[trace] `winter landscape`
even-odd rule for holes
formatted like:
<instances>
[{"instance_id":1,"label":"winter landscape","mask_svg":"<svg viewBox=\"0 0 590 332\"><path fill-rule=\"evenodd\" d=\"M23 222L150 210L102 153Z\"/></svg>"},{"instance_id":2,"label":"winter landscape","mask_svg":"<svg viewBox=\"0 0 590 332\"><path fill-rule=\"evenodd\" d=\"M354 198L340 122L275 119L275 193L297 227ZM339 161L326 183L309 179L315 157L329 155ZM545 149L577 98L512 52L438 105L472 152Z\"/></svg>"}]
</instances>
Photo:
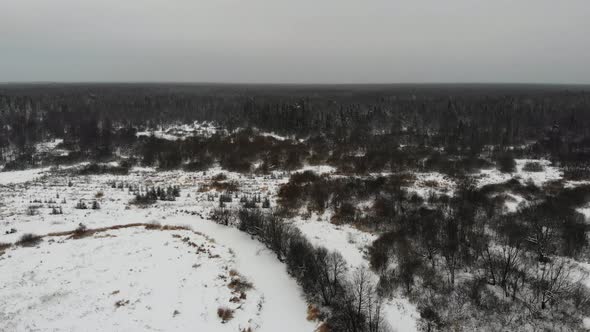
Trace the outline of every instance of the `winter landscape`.
<instances>
[{"instance_id":1,"label":"winter landscape","mask_svg":"<svg viewBox=\"0 0 590 332\"><path fill-rule=\"evenodd\" d=\"M523 90L519 87L482 88L481 94L495 92L494 103L505 103L507 94L518 97L512 113L469 111L469 105L487 103L488 97L466 97L460 88L450 91L458 95L455 100L431 105L436 116L411 109L438 95L438 87L348 87L347 94L325 87L284 88L225 86L215 87L224 97L210 97L207 105L199 101L210 93L199 86L163 86L142 86L79 85L73 86L5 86L0 90L2 170L0 180L0 331L191 331L296 331L581 330L590 328L590 257L588 247L590 208L590 173L587 142L587 90L572 93L552 87ZM555 104L574 105L567 114L549 111L538 117L534 105L552 110ZM243 105L232 112L211 111L239 100ZM161 103L183 105L161 118ZM319 89L320 95L306 101L300 98L309 89ZM316 111L317 105L333 99L340 105ZM476 124L492 121L507 124L481 128ZM400 103L408 108L395 113L377 105L393 109ZM361 107L348 103L348 99L365 100ZM257 99L243 99L242 94L258 94ZM128 110L130 101L144 104ZM166 97L148 97L162 92Z\"/></svg>"},{"instance_id":2,"label":"winter landscape","mask_svg":"<svg viewBox=\"0 0 590 332\"><path fill-rule=\"evenodd\" d=\"M590 0L506 0L484 1L462 0L296 0L0 0L0 332L471 332L501 332L590 331L590 42Z\"/></svg>"}]
</instances>

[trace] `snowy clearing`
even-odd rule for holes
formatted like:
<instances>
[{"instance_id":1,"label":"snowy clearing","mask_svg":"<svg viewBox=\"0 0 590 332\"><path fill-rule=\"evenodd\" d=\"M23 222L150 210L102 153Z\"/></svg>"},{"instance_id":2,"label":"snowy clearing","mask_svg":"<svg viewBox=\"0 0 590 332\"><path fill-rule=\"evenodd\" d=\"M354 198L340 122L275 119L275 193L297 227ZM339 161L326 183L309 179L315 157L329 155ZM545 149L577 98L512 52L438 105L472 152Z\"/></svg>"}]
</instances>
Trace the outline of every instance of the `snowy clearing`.
<instances>
[{"instance_id":1,"label":"snowy clearing","mask_svg":"<svg viewBox=\"0 0 590 332\"><path fill-rule=\"evenodd\" d=\"M521 180L524 183L531 181L537 186L541 186L548 182L563 179L563 172L558 167L552 166L550 160L540 159L515 159L516 165L516 172L512 173L501 173L497 168L480 170L479 174L475 175L478 187L482 187L489 184L493 184L502 183L514 178ZM537 172L526 171L522 169L528 163L538 163L543 167L543 171Z\"/></svg>"},{"instance_id":2,"label":"snowy clearing","mask_svg":"<svg viewBox=\"0 0 590 332\"><path fill-rule=\"evenodd\" d=\"M255 331L314 331L317 324L306 320L307 305L299 287L273 253L258 241L234 228L219 225L204 218L217 203L206 200L210 192L199 192L200 187L221 172L230 180L239 180L241 193L261 191L274 196L279 184L286 180L282 177L267 178L261 177L252 178L218 169L196 173L177 171L155 173L152 169L135 168L127 175L68 176L61 173L33 181L42 171L25 171L26 177L18 172L4 172L10 180L18 173L21 183L6 185L0 193L0 243L16 243L25 233L42 234L71 231L81 223L92 229L136 222L187 226L204 234L191 242L198 244L204 241L215 248L214 258L209 262L195 254L194 249L172 237L173 232L151 231L140 229L106 232L104 238L98 236L76 240L57 238L41 242L38 248L11 247L1 257L0 279L5 286L0 295L0 330L14 330L45 327L63 330L85 330L84 326L96 326L96 330L169 330L166 326L174 326L173 330L234 331L250 327ZM182 189L182 196L171 202L162 201L145 208L128 205L134 196L128 187L142 184L153 186L179 185ZM254 285L243 302L228 302L232 295L226 284L216 279L220 274L226 277L233 268ZM223 304L234 311L233 318L224 324L217 315L217 308ZM86 291L84 282L101 266L101 279ZM53 293L62 294L44 308L38 303L40 298ZM78 201L99 203L100 209L76 209ZM118 289L129 291L124 299L115 299L107 296ZM33 277L26 292L17 286ZM199 274L199 264L210 270L211 274ZM15 301L21 302L24 309L12 308ZM59 207L64 214L53 214L53 207ZM116 317L108 322L103 318L114 313ZM104 272L110 259L113 265L111 270ZM120 300L123 305L115 310L115 302ZM161 279L162 285L148 282ZM209 235L214 239L212 243L205 241ZM44 289L45 282L51 287ZM125 188L116 186L125 183Z\"/></svg>"},{"instance_id":3,"label":"snowy clearing","mask_svg":"<svg viewBox=\"0 0 590 332\"><path fill-rule=\"evenodd\" d=\"M8 331L31 330L73 330L77 331L134 330L165 330L238 331L242 329L255 328L260 324L259 311L263 301L261 294L254 289L248 290L244 299L240 299L240 293L227 287L231 279L230 272L233 268L233 254L225 247L192 232L177 230L171 231L149 230L142 228L129 228L98 233L90 237L79 239L69 239L65 237L47 238L36 247L16 247L7 251L0 259L0 299L0 330ZM217 314L218 307L226 307L233 310L233 318L223 324Z\"/></svg>"}]
</instances>

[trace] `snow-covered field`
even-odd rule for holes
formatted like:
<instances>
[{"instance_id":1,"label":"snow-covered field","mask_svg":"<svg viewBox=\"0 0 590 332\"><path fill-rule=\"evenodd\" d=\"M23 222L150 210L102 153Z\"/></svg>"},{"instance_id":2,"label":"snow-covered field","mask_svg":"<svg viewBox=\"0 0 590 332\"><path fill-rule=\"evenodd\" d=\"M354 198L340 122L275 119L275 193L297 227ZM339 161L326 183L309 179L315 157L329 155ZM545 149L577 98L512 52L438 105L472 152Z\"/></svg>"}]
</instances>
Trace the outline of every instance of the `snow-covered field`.
<instances>
[{"instance_id":1,"label":"snow-covered field","mask_svg":"<svg viewBox=\"0 0 590 332\"><path fill-rule=\"evenodd\" d=\"M107 230L81 239L71 239L67 236L46 236L43 241L32 247L12 246L0 254L0 331L37 330L109 330L248 331L313 331L319 323L306 320L307 305L299 287L273 253L259 242L234 228L221 226L207 219L208 212L218 203L207 200L208 192L199 192L200 188L219 172L217 168L206 173L163 172L157 173L150 169L136 169L127 176L100 175L94 176L74 176L51 174L48 169L0 173L7 179L0 188L0 243L16 243L24 233L43 234L72 231L81 223L91 229L135 223L154 223L185 226L192 231L147 230L143 227ZM180 185L182 195L175 201L160 201L149 207L143 208L128 204L133 197L128 186ZM259 192L263 195L274 195L279 182L286 181L281 177L270 179L245 177L238 174L225 172L229 179L240 180L240 190L245 194ZM229 287L232 271L236 271L254 285L242 298ZM74 209L78 200L99 202L100 209ZM220 307L233 310L233 317L225 322L217 315ZM54 207L61 207L63 214L52 214Z\"/></svg>"},{"instance_id":2,"label":"snow-covered field","mask_svg":"<svg viewBox=\"0 0 590 332\"><path fill-rule=\"evenodd\" d=\"M257 328L261 322L260 312L264 305L264 297L255 287L242 293L228 286L235 274L234 254L230 249L204 236L188 231L176 230L172 231L146 230L143 226L97 233L93 236L77 239L62 236L47 238L35 247L20 247L9 250L0 258L0 318L0 331L48 330L71 331L137 331L141 330L180 331L238 331ZM223 324L217 314L218 307L233 310L233 318Z\"/></svg>"},{"instance_id":3,"label":"snow-covered field","mask_svg":"<svg viewBox=\"0 0 590 332\"><path fill-rule=\"evenodd\" d=\"M18 171L4 172L0 172L0 185L6 185L26 182L31 181L41 176L44 172L48 172L49 168L39 168L37 169L33 169Z\"/></svg>"}]
</instances>

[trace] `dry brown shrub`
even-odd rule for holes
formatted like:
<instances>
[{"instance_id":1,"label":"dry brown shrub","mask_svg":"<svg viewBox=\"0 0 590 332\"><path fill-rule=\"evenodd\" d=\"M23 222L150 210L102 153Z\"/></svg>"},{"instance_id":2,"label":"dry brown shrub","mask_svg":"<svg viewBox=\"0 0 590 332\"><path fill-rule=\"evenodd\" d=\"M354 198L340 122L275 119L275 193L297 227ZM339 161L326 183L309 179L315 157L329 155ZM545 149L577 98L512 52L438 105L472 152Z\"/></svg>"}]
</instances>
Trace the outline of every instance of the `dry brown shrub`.
<instances>
[{"instance_id":1,"label":"dry brown shrub","mask_svg":"<svg viewBox=\"0 0 590 332\"><path fill-rule=\"evenodd\" d=\"M156 230L161 229L161 225L157 223L154 223L150 224L146 226L145 225L145 229L150 230Z\"/></svg>"},{"instance_id":2,"label":"dry brown shrub","mask_svg":"<svg viewBox=\"0 0 590 332\"><path fill-rule=\"evenodd\" d=\"M330 332L330 328L329 327L326 323L322 323L316 330L316 332Z\"/></svg>"},{"instance_id":3,"label":"dry brown shrub","mask_svg":"<svg viewBox=\"0 0 590 332\"><path fill-rule=\"evenodd\" d=\"M228 284L228 288L232 289L239 292L244 292L249 290L253 288L253 284L245 280L242 280L242 278L232 278L232 281Z\"/></svg>"},{"instance_id":4,"label":"dry brown shrub","mask_svg":"<svg viewBox=\"0 0 590 332\"><path fill-rule=\"evenodd\" d=\"M42 241L42 237L34 234L27 233L22 236L21 237L17 243L19 245L25 247L38 245L37 244Z\"/></svg>"},{"instance_id":5,"label":"dry brown shrub","mask_svg":"<svg viewBox=\"0 0 590 332\"><path fill-rule=\"evenodd\" d=\"M95 198L102 198L104 196L104 192L100 191L99 191L95 194Z\"/></svg>"},{"instance_id":6,"label":"dry brown shrub","mask_svg":"<svg viewBox=\"0 0 590 332\"><path fill-rule=\"evenodd\" d=\"M120 300L116 302L115 303L115 307L118 308L126 305L129 304L129 300L122 300L124 299Z\"/></svg>"},{"instance_id":7,"label":"dry brown shrub","mask_svg":"<svg viewBox=\"0 0 590 332\"><path fill-rule=\"evenodd\" d=\"M315 305L311 304L309 306L308 304L307 315L307 320L310 321L314 321L319 317L320 313L320 311Z\"/></svg>"},{"instance_id":8,"label":"dry brown shrub","mask_svg":"<svg viewBox=\"0 0 590 332\"><path fill-rule=\"evenodd\" d=\"M425 187L432 188L440 188L441 186L441 185L438 181L434 180L427 180L423 182L423 186Z\"/></svg>"},{"instance_id":9,"label":"dry brown shrub","mask_svg":"<svg viewBox=\"0 0 590 332\"><path fill-rule=\"evenodd\" d=\"M238 182L234 181L223 182L215 181L208 185L208 186L210 190L214 189L219 192L233 192L238 191L239 187L239 186Z\"/></svg>"},{"instance_id":10,"label":"dry brown shrub","mask_svg":"<svg viewBox=\"0 0 590 332\"><path fill-rule=\"evenodd\" d=\"M222 322L226 322L232 319L233 317L233 310L230 309L225 307L221 307L217 309L217 313L219 317L220 319L221 317Z\"/></svg>"}]
</instances>

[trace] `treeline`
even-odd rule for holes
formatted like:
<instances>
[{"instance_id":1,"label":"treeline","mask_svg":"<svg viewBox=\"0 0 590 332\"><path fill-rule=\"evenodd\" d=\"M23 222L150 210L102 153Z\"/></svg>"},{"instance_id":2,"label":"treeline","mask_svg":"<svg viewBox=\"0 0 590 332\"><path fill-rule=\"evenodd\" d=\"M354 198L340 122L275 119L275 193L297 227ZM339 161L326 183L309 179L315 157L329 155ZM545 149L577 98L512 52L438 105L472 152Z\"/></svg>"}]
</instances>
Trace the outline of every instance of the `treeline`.
<instances>
[{"instance_id":1,"label":"treeline","mask_svg":"<svg viewBox=\"0 0 590 332\"><path fill-rule=\"evenodd\" d=\"M380 277L377 289L380 295L386 297L400 292L409 297L420 309L424 330L447 330L460 327L474 330L491 327L492 330L519 329L526 325L533 329L578 329L582 319L590 313L590 294L576 277L574 260L588 260L588 233L590 229L582 214L575 210L590 201L590 185L564 189L563 184L553 183L543 188L514 179L507 182L476 188L469 178L458 178L458 187L452 196L433 194L425 198L407 191L414 181L412 174L397 174L389 176L337 178L305 172L293 174L288 183L282 186L278 194L279 211L286 216L305 211L321 214L328 210L332 223L346 223L365 230L377 231L381 234L369 249L370 266ZM506 192L520 195L531 202L514 213L507 213L504 205L507 199Z\"/></svg>"},{"instance_id":2,"label":"treeline","mask_svg":"<svg viewBox=\"0 0 590 332\"><path fill-rule=\"evenodd\" d=\"M0 152L3 159L22 158L22 164L30 163L31 150L36 142L49 138L63 138L65 147L81 152L84 157L100 158L109 155L116 148L129 146L136 142L135 131L173 123L188 123L195 120L214 121L231 131L236 128L253 128L310 139L313 155L322 158L326 149L344 151L339 156L357 169L377 169L396 160L389 152L400 146L443 148L452 161L457 156L476 156L491 145L503 150L522 146L526 154L551 155L554 159L574 164L587 161L590 145L590 92L584 87L500 86L365 86L308 87L195 85L32 85L30 86L0 86ZM366 157L356 159L350 155L360 149ZM12 148L17 150L16 156L7 156Z\"/></svg>"},{"instance_id":3,"label":"treeline","mask_svg":"<svg viewBox=\"0 0 590 332\"><path fill-rule=\"evenodd\" d=\"M131 203L137 205L147 205L155 203L159 200L164 201L175 201L177 197L180 197L180 188L177 186L168 186L167 188L163 188L159 186L155 187L152 187L143 191L138 190L140 189L135 190L135 196Z\"/></svg>"},{"instance_id":4,"label":"treeline","mask_svg":"<svg viewBox=\"0 0 590 332\"><path fill-rule=\"evenodd\" d=\"M255 236L271 250L275 253L278 259L286 264L289 274L293 276L301 286L309 301L321 308L330 308L323 311L322 316L330 331L355 332L369 332L390 331L383 319L382 299L377 292L375 281L372 273L365 269L354 270L350 275L345 261L339 253L329 251L322 247L315 247L294 227L288 224L278 215L261 211L256 208L243 208L238 211L237 222L237 227L242 231Z\"/></svg>"},{"instance_id":5,"label":"treeline","mask_svg":"<svg viewBox=\"0 0 590 332\"><path fill-rule=\"evenodd\" d=\"M194 171L206 170L216 162L223 168L230 171L243 172L250 172L255 171L266 174L273 170L291 170L301 167L307 155L305 146L290 140L282 141L273 138L255 134L252 130L243 130L230 135L215 135L209 138L199 137L193 137L177 141L172 141L150 137L142 138L138 153L142 165L157 166L162 169L184 168L185 170ZM254 164L261 160L259 167L255 169Z\"/></svg>"},{"instance_id":6,"label":"treeline","mask_svg":"<svg viewBox=\"0 0 590 332\"><path fill-rule=\"evenodd\" d=\"M577 329L582 323L582 318L589 314L590 294L575 276L575 266L569 258L580 259L587 256L589 228L582 215L573 208L582 201L587 201L590 188L564 189L556 196L551 196L521 209L515 214L500 213L493 196L484 195L485 188L481 191L464 184L452 199L403 212L400 216L391 218L388 228L370 247L370 259L372 268L381 275L379 287L387 294L401 290L419 306L425 327L446 330L458 326L469 329L519 329L525 326L535 329Z\"/></svg>"}]
</instances>

